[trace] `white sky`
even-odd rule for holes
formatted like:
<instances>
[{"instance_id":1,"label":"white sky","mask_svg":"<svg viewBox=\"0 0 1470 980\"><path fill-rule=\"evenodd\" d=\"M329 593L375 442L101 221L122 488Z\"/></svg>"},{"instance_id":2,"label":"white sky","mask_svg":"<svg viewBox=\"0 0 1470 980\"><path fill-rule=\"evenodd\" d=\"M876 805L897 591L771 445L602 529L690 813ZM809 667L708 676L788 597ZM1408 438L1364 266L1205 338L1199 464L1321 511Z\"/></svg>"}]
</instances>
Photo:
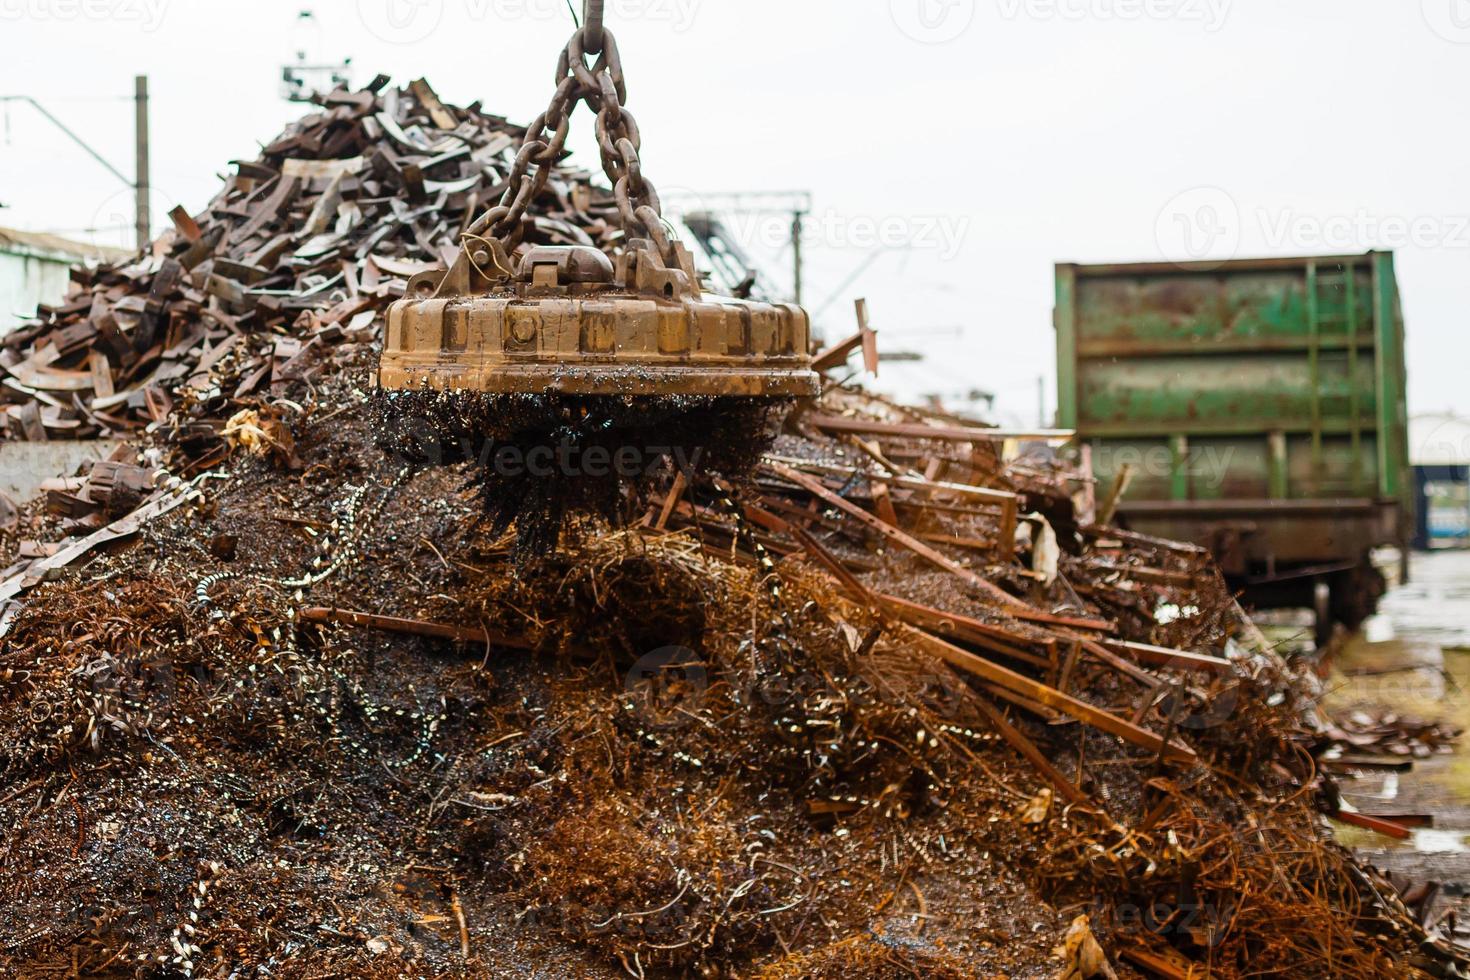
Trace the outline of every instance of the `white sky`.
<instances>
[{"instance_id":1,"label":"white sky","mask_svg":"<svg viewBox=\"0 0 1470 980\"><path fill-rule=\"evenodd\" d=\"M865 237L880 229L911 246L882 253L855 285L835 295L819 320L830 338L850 331L852 299L866 295L887 348L924 349L943 389L979 387L999 393L1002 418L1034 423L1039 375L1053 404L1052 263L1187 258L1208 246L1210 256L1329 253L1396 247L1408 326L1412 411L1470 410L1470 152L1470 0L606 0L629 76L629 105L643 129L645 170L664 192L810 189L817 205L809 249L807 306L819 309L871 253ZM127 173L132 173L132 75L151 75L155 208L159 226L173 204L202 208L231 158L248 157L301 109L278 98L279 70L305 38L321 58L353 57L357 84L382 71L403 82L425 74L443 97L527 121L546 105L557 54L572 26L563 0L0 0L0 94L34 95ZM0 110L0 224L130 245L131 203L129 191L23 105ZM571 144L586 165L596 162L585 108ZM312 5L323 30L301 33L295 13Z\"/></svg>"}]
</instances>

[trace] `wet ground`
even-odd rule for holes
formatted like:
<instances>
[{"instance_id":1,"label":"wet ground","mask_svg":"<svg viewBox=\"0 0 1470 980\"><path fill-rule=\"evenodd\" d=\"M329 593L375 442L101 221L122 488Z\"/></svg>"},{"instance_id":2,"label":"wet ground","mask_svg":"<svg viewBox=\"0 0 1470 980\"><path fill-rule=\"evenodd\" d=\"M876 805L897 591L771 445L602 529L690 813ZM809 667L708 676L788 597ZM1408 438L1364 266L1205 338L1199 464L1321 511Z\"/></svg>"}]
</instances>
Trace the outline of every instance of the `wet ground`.
<instances>
[{"instance_id":1,"label":"wet ground","mask_svg":"<svg viewBox=\"0 0 1470 980\"><path fill-rule=\"evenodd\" d=\"M1390 708L1407 717L1446 721L1470 731L1470 550L1415 555L1409 584L1397 587L1384 598L1378 614L1334 657L1327 706L1338 717L1350 711ZM1452 754L1416 760L1407 772L1366 769L1342 780L1343 799L1365 814L1387 817L1420 815L1432 818L1432 826L1416 830L1412 841L1402 842L1337 824L1338 838L1380 868L1470 891L1470 748L1462 742Z\"/></svg>"}]
</instances>

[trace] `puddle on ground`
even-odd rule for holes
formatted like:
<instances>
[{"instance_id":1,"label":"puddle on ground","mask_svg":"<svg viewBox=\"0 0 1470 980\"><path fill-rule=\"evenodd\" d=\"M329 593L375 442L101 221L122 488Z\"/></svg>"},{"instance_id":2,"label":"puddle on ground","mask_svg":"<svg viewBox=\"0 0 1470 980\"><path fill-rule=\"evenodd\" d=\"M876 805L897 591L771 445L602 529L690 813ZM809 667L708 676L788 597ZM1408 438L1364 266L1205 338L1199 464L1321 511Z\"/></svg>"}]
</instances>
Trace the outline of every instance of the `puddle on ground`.
<instances>
[{"instance_id":1,"label":"puddle on ground","mask_svg":"<svg viewBox=\"0 0 1470 980\"><path fill-rule=\"evenodd\" d=\"M1438 719L1470 729L1470 660L1456 652L1470 650L1470 551L1414 554L1409 584L1395 587L1382 600L1379 611L1339 652L1329 684L1328 710L1338 713L1358 706L1381 705L1414 717ZM1374 863L1419 872L1439 863L1441 876L1470 879L1470 734L1453 755L1418 760L1411 772L1372 774L1342 782L1343 795L1369 812L1391 817L1394 813L1420 813L1432 816L1438 827L1413 829L1410 840L1400 841L1338 825L1334 828L1341 843L1373 856Z\"/></svg>"},{"instance_id":2,"label":"puddle on ground","mask_svg":"<svg viewBox=\"0 0 1470 980\"><path fill-rule=\"evenodd\" d=\"M1410 582L1389 592L1381 602L1379 619L1392 629L1395 637L1435 642L1445 648L1470 648L1470 550L1416 553L1410 559Z\"/></svg>"},{"instance_id":3,"label":"puddle on ground","mask_svg":"<svg viewBox=\"0 0 1470 980\"><path fill-rule=\"evenodd\" d=\"M1414 831L1410 843L1415 850L1423 854L1470 853L1470 846L1467 842L1465 831L1445 830L1419 828Z\"/></svg>"}]
</instances>

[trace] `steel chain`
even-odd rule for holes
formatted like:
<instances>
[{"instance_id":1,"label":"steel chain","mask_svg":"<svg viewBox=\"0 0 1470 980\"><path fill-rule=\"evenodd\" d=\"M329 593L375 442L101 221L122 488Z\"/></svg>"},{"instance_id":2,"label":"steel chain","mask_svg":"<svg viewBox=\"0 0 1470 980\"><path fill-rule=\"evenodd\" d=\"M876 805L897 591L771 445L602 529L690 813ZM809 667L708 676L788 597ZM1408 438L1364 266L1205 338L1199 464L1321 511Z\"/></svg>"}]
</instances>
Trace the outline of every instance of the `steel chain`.
<instances>
[{"instance_id":1,"label":"steel chain","mask_svg":"<svg viewBox=\"0 0 1470 980\"><path fill-rule=\"evenodd\" d=\"M585 102L596 115L596 134L604 172L612 184L616 203L626 237L650 239L669 267L677 267L673 245L663 225L661 201L653 184L642 172L640 159L641 137L635 117L626 108L626 84L614 33L602 26L597 58L590 68L587 63L589 27L577 31L559 57L556 90L547 110L531 122L508 176L506 189L498 205L476 222L473 230L486 228L511 251L518 243L526 212L547 185L554 166L565 150L572 116L578 105Z\"/></svg>"}]
</instances>

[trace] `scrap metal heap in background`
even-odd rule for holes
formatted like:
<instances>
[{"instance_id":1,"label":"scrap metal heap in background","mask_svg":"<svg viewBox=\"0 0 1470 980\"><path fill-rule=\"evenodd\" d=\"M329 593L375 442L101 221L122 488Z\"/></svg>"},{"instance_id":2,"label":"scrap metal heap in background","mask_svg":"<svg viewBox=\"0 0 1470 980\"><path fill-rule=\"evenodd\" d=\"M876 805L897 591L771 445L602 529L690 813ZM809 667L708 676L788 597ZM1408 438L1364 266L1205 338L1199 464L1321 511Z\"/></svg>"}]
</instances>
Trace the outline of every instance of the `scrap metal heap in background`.
<instances>
[{"instance_id":1,"label":"scrap metal heap in background","mask_svg":"<svg viewBox=\"0 0 1470 980\"><path fill-rule=\"evenodd\" d=\"M0 591L0 969L8 976L481 976L936 977L1447 977L1465 966L1415 885L1397 890L1332 843L1322 820L1338 798L1317 757L1340 748L1341 732L1313 723L1313 683L1285 666L1243 616L1203 550L1100 526L1089 516L1088 477L1044 453L1015 455L994 431L833 386L793 412L747 482L729 485L662 464L629 527L578 514L565 551L520 567L456 469L420 468L380 450L368 399L381 311L419 274L452 261L480 203L501 197L526 131L479 110L444 106L421 81L400 92L379 81L361 93L340 92L230 177L222 195L132 264L78 273L72 297L5 344L8 438L131 433L118 458L52 488L45 501L0 519L0 551L12 562ZM554 168L523 241L614 250L622 235L616 199L575 170Z\"/></svg>"},{"instance_id":2,"label":"scrap metal heap in background","mask_svg":"<svg viewBox=\"0 0 1470 980\"><path fill-rule=\"evenodd\" d=\"M173 210L174 227L134 262L74 270L72 292L61 306L43 309L35 322L3 337L5 438L36 440L121 435L174 418L178 408L195 421L200 466L223 454L222 420L211 409L317 373L327 352L378 340L377 320L414 276L451 264L460 252L460 234L508 182L527 130L479 109L445 106L422 79L396 90L381 76L360 92L335 91L322 99L321 110L293 124L252 162L238 161L217 197L197 216ZM593 185L585 172L559 165L549 170L537 215L520 228L528 245L582 245L612 252L622 233L613 192ZM216 382L223 372L241 379L227 390Z\"/></svg>"}]
</instances>

